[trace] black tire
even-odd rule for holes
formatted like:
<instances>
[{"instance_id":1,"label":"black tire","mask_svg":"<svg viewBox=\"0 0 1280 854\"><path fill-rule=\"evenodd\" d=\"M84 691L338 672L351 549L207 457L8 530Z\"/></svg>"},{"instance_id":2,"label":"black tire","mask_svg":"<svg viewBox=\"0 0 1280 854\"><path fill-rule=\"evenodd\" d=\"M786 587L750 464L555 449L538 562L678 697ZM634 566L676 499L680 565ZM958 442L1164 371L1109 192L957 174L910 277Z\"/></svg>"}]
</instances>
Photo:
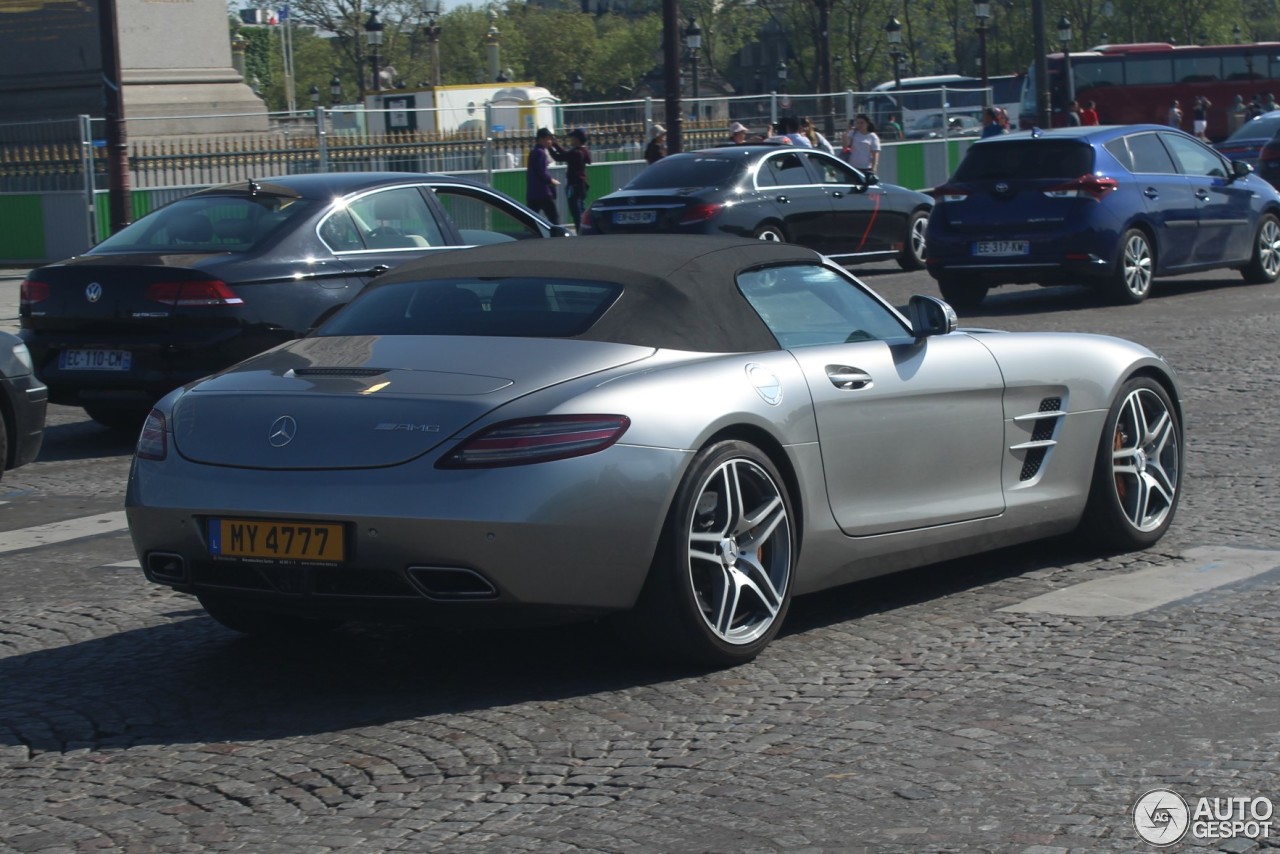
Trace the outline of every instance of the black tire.
<instances>
[{"instance_id":1,"label":"black tire","mask_svg":"<svg viewBox=\"0 0 1280 854\"><path fill-rule=\"evenodd\" d=\"M1148 377L1139 377L1124 383L1110 409L1098 446L1090 492L1080 531L1100 547L1107 549L1128 550L1150 546L1161 538L1172 523L1180 496L1183 468L1183 433L1179 415L1164 387Z\"/></svg>"},{"instance_id":2,"label":"black tire","mask_svg":"<svg viewBox=\"0 0 1280 854\"><path fill-rule=\"evenodd\" d=\"M646 656L714 666L732 666L753 660L776 635L790 606L797 549L795 520L785 482L765 453L748 443L733 440L716 443L699 452L679 486L664 527L646 583L635 608L615 619L614 626L625 644ZM717 612L728 601L733 613Z\"/></svg>"},{"instance_id":3,"label":"black tire","mask_svg":"<svg viewBox=\"0 0 1280 854\"><path fill-rule=\"evenodd\" d=\"M1242 271L1243 279L1249 284L1265 284L1275 282L1280 276L1280 221L1274 214L1265 214L1261 219L1254 243L1250 262Z\"/></svg>"},{"instance_id":4,"label":"black tire","mask_svg":"<svg viewBox=\"0 0 1280 854\"><path fill-rule=\"evenodd\" d=\"M150 411L150 407L145 408L127 407L115 407L100 405L86 405L84 408L89 418L102 426L115 431L123 432L138 433L142 425Z\"/></svg>"},{"instance_id":5,"label":"black tire","mask_svg":"<svg viewBox=\"0 0 1280 854\"><path fill-rule=\"evenodd\" d=\"M257 609L244 603L213 594L200 593L197 597L201 605L214 620L226 628L247 635L273 637L307 637L330 632L342 625L340 620L315 619Z\"/></svg>"},{"instance_id":6,"label":"black tire","mask_svg":"<svg viewBox=\"0 0 1280 854\"><path fill-rule=\"evenodd\" d=\"M757 227L753 233L753 237L760 240L776 242L788 242L787 235L780 225L771 223L767 223Z\"/></svg>"},{"instance_id":7,"label":"black tire","mask_svg":"<svg viewBox=\"0 0 1280 854\"><path fill-rule=\"evenodd\" d=\"M1130 305L1139 303L1146 299L1150 292L1155 270L1155 257L1150 241L1145 232L1138 229L1130 229L1122 236L1120 256L1112 273L1102 283L1103 296L1110 302L1119 305Z\"/></svg>"},{"instance_id":8,"label":"black tire","mask_svg":"<svg viewBox=\"0 0 1280 854\"><path fill-rule=\"evenodd\" d=\"M897 260L900 267L907 271L916 271L924 268L927 248L925 234L928 221L928 213L924 211L915 211L908 219L903 248Z\"/></svg>"},{"instance_id":9,"label":"black tire","mask_svg":"<svg viewBox=\"0 0 1280 854\"><path fill-rule=\"evenodd\" d=\"M964 282L957 276L945 276L937 280L939 289L944 300L954 308L959 309L965 309L977 307L985 298L989 290L989 286L974 282Z\"/></svg>"},{"instance_id":10,"label":"black tire","mask_svg":"<svg viewBox=\"0 0 1280 854\"><path fill-rule=\"evenodd\" d=\"M9 463L8 448L8 429L2 413L0 413L0 480L2 480L4 472L7 468Z\"/></svg>"}]
</instances>

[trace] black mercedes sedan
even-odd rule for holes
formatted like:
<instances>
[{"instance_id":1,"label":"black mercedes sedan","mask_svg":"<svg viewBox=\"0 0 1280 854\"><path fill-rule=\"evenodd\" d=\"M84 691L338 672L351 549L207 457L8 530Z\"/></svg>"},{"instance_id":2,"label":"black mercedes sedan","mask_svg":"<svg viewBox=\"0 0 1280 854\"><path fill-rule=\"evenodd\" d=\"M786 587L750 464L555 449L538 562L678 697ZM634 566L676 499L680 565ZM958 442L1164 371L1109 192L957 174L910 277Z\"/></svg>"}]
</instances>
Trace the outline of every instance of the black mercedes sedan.
<instances>
[{"instance_id":1,"label":"black mercedes sedan","mask_svg":"<svg viewBox=\"0 0 1280 854\"><path fill-rule=\"evenodd\" d=\"M880 183L874 174L864 173L825 152L788 145L765 144L723 147L665 157L648 167L622 189L601 198L585 213L581 235L659 233L724 234L800 244L845 263L892 259L905 269L914 270L924 267L926 222L933 203L932 197L894 185Z\"/></svg>"},{"instance_id":2,"label":"black mercedes sedan","mask_svg":"<svg viewBox=\"0 0 1280 854\"><path fill-rule=\"evenodd\" d=\"M34 375L29 350L17 336L0 330L0 477L5 470L17 468L33 461L38 454L42 444L47 404L47 389Z\"/></svg>"},{"instance_id":3,"label":"black mercedes sedan","mask_svg":"<svg viewBox=\"0 0 1280 854\"><path fill-rule=\"evenodd\" d=\"M80 256L34 270L21 285L19 334L27 344L52 402L83 407L91 418L108 427L136 429L155 402L171 390L302 335L354 297L371 278L407 260L472 245L568 235L512 199L481 184L452 176L404 173L335 173L276 177L214 187L191 194L145 216Z\"/></svg>"}]
</instances>

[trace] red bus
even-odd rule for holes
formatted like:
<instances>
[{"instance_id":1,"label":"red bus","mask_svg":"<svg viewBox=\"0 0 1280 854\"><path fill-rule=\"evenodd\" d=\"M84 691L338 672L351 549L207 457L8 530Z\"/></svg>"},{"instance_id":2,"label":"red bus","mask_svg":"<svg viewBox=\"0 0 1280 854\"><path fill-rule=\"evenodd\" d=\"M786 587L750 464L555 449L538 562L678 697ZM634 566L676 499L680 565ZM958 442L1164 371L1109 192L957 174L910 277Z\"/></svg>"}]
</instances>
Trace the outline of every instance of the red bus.
<instances>
[{"instance_id":1,"label":"red bus","mask_svg":"<svg viewBox=\"0 0 1280 854\"><path fill-rule=\"evenodd\" d=\"M1193 131L1193 106L1196 96L1203 95L1210 101L1207 136L1216 141L1226 137L1240 123L1233 111L1236 96L1241 96L1246 107L1256 94L1266 101L1268 93L1280 96L1280 42L1235 45L1203 46L1176 46L1165 43L1104 45L1092 50L1069 54L1074 96L1081 105L1094 100L1102 124L1168 123L1172 101L1179 100L1183 114L1182 129ZM1054 126L1065 124L1063 113L1070 99L1062 52L1047 57ZM1020 126L1027 129L1038 123L1037 88L1034 63L1024 81Z\"/></svg>"}]
</instances>

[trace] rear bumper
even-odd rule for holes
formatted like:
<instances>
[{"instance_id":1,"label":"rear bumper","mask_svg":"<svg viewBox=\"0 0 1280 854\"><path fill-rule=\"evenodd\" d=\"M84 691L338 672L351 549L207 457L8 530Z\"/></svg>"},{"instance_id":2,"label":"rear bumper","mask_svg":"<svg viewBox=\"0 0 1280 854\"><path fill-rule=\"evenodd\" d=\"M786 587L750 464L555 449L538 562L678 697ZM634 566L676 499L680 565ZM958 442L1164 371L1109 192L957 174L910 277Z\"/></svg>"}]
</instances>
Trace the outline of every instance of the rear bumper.
<instances>
[{"instance_id":1,"label":"rear bumper","mask_svg":"<svg viewBox=\"0 0 1280 854\"><path fill-rule=\"evenodd\" d=\"M927 235L928 255L926 262L927 269L934 279L961 277L966 280L993 286L1003 284L1064 284L1094 281L1109 274L1113 270L1119 235L1086 228L1049 234L1008 232L1001 234L968 233L959 234L932 228ZM1027 240L1031 250L1027 255L987 257L974 255L976 243L990 240Z\"/></svg>"},{"instance_id":2,"label":"rear bumper","mask_svg":"<svg viewBox=\"0 0 1280 854\"><path fill-rule=\"evenodd\" d=\"M166 333L150 336L70 335L21 329L19 334L30 350L40 379L47 385L49 402L71 406L92 405L149 406L173 389L221 370L296 337L289 331L260 327L238 328L203 331L192 330L184 334ZM61 354L70 349L124 350L132 355L129 370L65 370L59 366Z\"/></svg>"}]
</instances>

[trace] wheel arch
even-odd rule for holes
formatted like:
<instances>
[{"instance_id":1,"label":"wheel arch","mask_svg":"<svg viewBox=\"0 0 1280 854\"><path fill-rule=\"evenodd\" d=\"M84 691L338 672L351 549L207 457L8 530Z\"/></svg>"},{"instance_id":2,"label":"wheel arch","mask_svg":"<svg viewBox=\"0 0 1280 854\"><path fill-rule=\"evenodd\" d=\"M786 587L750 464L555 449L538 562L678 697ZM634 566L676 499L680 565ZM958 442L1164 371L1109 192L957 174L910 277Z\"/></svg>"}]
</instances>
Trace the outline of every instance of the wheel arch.
<instances>
[{"instance_id":1,"label":"wheel arch","mask_svg":"<svg viewBox=\"0 0 1280 854\"><path fill-rule=\"evenodd\" d=\"M1180 391L1177 385L1169 374L1152 365L1143 365L1132 371L1122 379L1121 386L1133 379L1143 377L1151 379L1159 384L1168 395L1174 407L1180 424L1185 425L1185 420L1183 406Z\"/></svg>"},{"instance_id":2,"label":"wheel arch","mask_svg":"<svg viewBox=\"0 0 1280 854\"><path fill-rule=\"evenodd\" d=\"M6 395L0 395L0 423L9 439L3 449L3 454L0 458L0 473L9 469L16 458L17 451L16 430L16 415Z\"/></svg>"},{"instance_id":3,"label":"wheel arch","mask_svg":"<svg viewBox=\"0 0 1280 854\"><path fill-rule=\"evenodd\" d=\"M1152 266L1153 278L1160 273L1163 256L1163 247L1160 242L1159 231L1145 216L1139 216L1122 226L1117 237L1116 249L1111 262L1112 268L1121 263L1124 250L1124 234L1131 230L1139 230L1145 235L1154 258L1154 262Z\"/></svg>"}]
</instances>

